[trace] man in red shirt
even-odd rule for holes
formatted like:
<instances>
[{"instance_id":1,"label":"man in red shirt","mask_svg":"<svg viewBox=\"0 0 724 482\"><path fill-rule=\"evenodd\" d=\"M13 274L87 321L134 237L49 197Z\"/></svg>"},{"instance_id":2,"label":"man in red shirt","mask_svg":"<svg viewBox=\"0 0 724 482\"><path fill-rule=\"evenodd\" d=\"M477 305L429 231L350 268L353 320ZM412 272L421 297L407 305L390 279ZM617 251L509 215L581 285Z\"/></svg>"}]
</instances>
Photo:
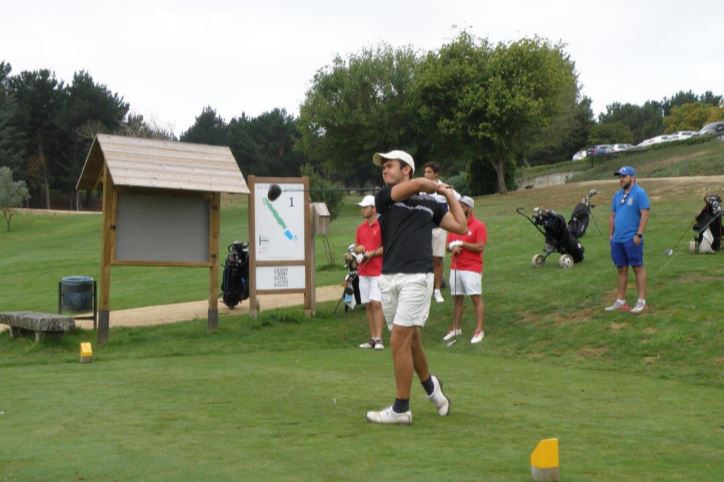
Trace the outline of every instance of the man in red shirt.
<instances>
[{"instance_id":1,"label":"man in red shirt","mask_svg":"<svg viewBox=\"0 0 724 482\"><path fill-rule=\"evenodd\" d=\"M356 230L355 245L364 247L363 259L358 268L360 296L361 302L365 306L370 332L370 340L360 345L360 348L380 350L384 349L382 338L383 314L381 300L381 293L378 283L382 268L382 257L383 251L380 226L378 221L374 195L366 195L358 205L361 210L361 214L365 221L360 224Z\"/></svg>"},{"instance_id":2,"label":"man in red shirt","mask_svg":"<svg viewBox=\"0 0 724 482\"><path fill-rule=\"evenodd\" d=\"M486 225L473 216L474 200L466 195L459 200L467 220L468 232L463 235L449 232L447 238L448 248L452 255L450 278L450 289L454 302L454 314L452 327L443 339L448 341L462 334L461 321L464 305L464 296L469 295L475 308L476 320L476 328L470 341L474 344L481 342L484 336L483 326L484 318L484 305L481 295L482 289L483 253L487 238Z\"/></svg>"}]
</instances>

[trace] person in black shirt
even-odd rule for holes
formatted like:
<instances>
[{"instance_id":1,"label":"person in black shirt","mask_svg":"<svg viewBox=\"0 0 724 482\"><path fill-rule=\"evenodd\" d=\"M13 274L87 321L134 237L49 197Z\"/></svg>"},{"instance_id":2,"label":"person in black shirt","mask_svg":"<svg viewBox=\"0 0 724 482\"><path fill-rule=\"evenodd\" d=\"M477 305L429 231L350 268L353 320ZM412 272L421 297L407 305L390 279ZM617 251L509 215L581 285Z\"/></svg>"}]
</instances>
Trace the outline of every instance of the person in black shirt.
<instances>
[{"instance_id":1,"label":"person in black shirt","mask_svg":"<svg viewBox=\"0 0 724 482\"><path fill-rule=\"evenodd\" d=\"M413 421L409 403L413 371L417 374L430 400L435 406L439 415L446 416L449 412L450 401L443 392L440 380L430 373L422 343L421 330L427 320L434 283L432 255L432 228L437 225L449 231L461 234L467 233L467 225L463 211L450 186L423 178L412 179L415 167L413 157L404 151L394 150L387 153L374 153L373 162L382 168L382 174L386 187L377 193L375 200L382 235L383 253L382 275L379 284L382 294L383 312L391 333L391 343L396 384L396 398L393 405L378 411L367 411L367 420L374 423L409 424ZM431 197L422 193L439 193L447 199L448 208Z\"/></svg>"}]
</instances>

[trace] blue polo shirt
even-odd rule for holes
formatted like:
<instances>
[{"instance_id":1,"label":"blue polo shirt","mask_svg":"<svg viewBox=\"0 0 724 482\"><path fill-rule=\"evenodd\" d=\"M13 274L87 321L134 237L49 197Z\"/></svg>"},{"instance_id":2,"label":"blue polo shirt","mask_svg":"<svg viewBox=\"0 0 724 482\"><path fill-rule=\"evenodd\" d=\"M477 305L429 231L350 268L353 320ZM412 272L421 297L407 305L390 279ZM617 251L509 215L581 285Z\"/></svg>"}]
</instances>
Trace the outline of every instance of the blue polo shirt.
<instances>
[{"instance_id":1,"label":"blue polo shirt","mask_svg":"<svg viewBox=\"0 0 724 482\"><path fill-rule=\"evenodd\" d=\"M631 240L637 233L641 217L641 210L650 209L649 199L645 190L634 183L627 195L622 188L613 197L611 209L615 214L613 241L623 243Z\"/></svg>"}]
</instances>

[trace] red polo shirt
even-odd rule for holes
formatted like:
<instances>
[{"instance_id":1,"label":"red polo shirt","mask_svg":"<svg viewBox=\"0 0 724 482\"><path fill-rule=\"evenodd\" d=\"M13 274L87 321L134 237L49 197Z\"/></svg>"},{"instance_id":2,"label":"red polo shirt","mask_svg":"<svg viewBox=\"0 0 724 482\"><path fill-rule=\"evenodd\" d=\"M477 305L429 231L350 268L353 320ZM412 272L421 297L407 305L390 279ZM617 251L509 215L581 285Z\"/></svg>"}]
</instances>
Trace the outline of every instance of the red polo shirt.
<instances>
[{"instance_id":1,"label":"red polo shirt","mask_svg":"<svg viewBox=\"0 0 724 482\"><path fill-rule=\"evenodd\" d=\"M381 232L380 226L376 217L371 225L366 221L360 224L356 231L355 244L359 245L363 245L366 251L373 251L382 245ZM358 269L359 276L381 276L383 256L375 256L363 262Z\"/></svg>"},{"instance_id":2,"label":"red polo shirt","mask_svg":"<svg viewBox=\"0 0 724 482\"><path fill-rule=\"evenodd\" d=\"M473 215L468 220L468 232L464 235L449 232L447 238L447 243L457 240L472 244L487 243L487 232L485 224L476 219ZM483 258L482 253L474 252L464 248L460 254L452 256L451 269L456 269L462 271L470 271L482 273L483 267Z\"/></svg>"}]
</instances>

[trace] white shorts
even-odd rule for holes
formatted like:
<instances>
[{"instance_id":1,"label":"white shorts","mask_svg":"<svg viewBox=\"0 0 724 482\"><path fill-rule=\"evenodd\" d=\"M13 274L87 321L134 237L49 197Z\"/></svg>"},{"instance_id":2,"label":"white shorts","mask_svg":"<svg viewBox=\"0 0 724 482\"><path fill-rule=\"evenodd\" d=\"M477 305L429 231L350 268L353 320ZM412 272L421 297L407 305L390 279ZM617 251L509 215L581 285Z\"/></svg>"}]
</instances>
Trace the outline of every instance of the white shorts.
<instances>
[{"instance_id":1,"label":"white shorts","mask_svg":"<svg viewBox=\"0 0 724 482\"><path fill-rule=\"evenodd\" d=\"M390 330L393 324L401 326L424 326L428 317L434 284L434 273L419 273L413 274L399 273L397 274L383 274L378 281L382 295L382 306L385 319Z\"/></svg>"},{"instance_id":2,"label":"white shorts","mask_svg":"<svg viewBox=\"0 0 724 482\"><path fill-rule=\"evenodd\" d=\"M442 228L437 227L432 230L432 253L433 257L444 257L445 255L446 249L447 231Z\"/></svg>"},{"instance_id":3,"label":"white shorts","mask_svg":"<svg viewBox=\"0 0 724 482\"><path fill-rule=\"evenodd\" d=\"M382 301L381 293L378 282L380 276L359 276L359 287L361 303L365 304L371 301Z\"/></svg>"},{"instance_id":4,"label":"white shorts","mask_svg":"<svg viewBox=\"0 0 724 482\"><path fill-rule=\"evenodd\" d=\"M477 272L451 269L450 272L448 282L450 285L450 292L452 296L461 295L469 295L467 296L480 295L482 292L482 274Z\"/></svg>"}]
</instances>

